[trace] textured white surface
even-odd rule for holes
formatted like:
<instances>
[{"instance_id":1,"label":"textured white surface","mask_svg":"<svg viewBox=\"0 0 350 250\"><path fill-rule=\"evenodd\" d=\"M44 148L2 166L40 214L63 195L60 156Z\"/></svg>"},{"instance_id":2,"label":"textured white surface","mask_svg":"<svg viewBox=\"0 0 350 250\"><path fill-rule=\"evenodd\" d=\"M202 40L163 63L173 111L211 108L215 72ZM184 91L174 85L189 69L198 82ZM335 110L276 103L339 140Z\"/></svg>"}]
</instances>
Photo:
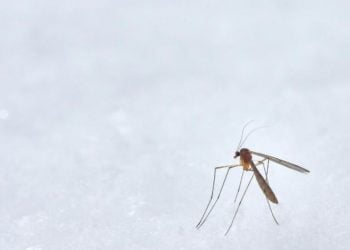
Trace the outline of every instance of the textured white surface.
<instances>
[{"instance_id":1,"label":"textured white surface","mask_svg":"<svg viewBox=\"0 0 350 250\"><path fill-rule=\"evenodd\" d=\"M350 109L350 56L349 3L345 1L220 1L150 1L29 1L2 2L0 21L1 38L0 46L0 249L22 250L165 249L350 249L349 185L350 179L349 141ZM246 143L247 147L292 161L312 171L310 175L304 175L276 165L271 166L271 184L281 204L273 207L281 225L275 226L255 179L228 238L223 236L232 216L232 202L240 171L233 171L219 203L206 225L198 232L195 227L209 196L213 167L231 162L243 123L251 119L258 121L252 126L269 125L267 129L254 133Z\"/></svg>"}]
</instances>

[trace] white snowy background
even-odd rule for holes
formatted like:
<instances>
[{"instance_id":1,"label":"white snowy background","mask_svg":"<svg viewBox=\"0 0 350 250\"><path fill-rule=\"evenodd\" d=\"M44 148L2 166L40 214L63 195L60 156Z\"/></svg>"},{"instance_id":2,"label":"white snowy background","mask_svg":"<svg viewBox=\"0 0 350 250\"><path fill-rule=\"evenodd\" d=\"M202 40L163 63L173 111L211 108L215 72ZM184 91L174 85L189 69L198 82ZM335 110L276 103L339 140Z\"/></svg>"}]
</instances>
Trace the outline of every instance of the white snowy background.
<instances>
[{"instance_id":1,"label":"white snowy background","mask_svg":"<svg viewBox=\"0 0 350 250\"><path fill-rule=\"evenodd\" d=\"M350 67L350 5L348 1L300 1L273 0L267 1L91 1L1 1L0 32L0 250L11 250L232 249L350 249L350 157ZM254 179L229 235L223 235L233 215L233 198L241 171L233 170L217 206L205 225L198 231L195 227L208 200L214 166L234 163L232 157L244 123L255 118L251 128L269 125L251 136L244 145L254 150L271 154L296 163L310 170L311 174L305 175L277 165L271 165L271 185L281 203L274 208L280 227L274 224L262 193Z\"/></svg>"}]
</instances>

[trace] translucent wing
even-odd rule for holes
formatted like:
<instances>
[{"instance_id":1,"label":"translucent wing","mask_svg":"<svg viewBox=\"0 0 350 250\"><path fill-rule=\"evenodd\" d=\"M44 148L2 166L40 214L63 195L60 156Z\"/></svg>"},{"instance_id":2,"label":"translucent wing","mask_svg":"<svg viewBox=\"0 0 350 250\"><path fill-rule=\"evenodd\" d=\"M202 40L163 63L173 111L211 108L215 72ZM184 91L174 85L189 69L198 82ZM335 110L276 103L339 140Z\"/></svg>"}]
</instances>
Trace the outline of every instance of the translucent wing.
<instances>
[{"instance_id":1,"label":"translucent wing","mask_svg":"<svg viewBox=\"0 0 350 250\"><path fill-rule=\"evenodd\" d=\"M251 154L256 155L261 157L266 158L276 163L284 166L302 173L309 173L310 171L297 165L280 159L272 156L256 152L252 151L250 151Z\"/></svg>"}]
</instances>

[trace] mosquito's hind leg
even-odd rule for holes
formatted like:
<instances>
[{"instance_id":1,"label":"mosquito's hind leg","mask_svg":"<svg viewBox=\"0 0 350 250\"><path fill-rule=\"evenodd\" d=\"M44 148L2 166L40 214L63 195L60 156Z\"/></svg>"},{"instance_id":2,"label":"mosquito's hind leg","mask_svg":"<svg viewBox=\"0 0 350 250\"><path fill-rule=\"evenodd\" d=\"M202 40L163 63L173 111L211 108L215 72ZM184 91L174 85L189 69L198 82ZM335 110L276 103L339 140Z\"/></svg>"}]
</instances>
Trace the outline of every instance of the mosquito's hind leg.
<instances>
[{"instance_id":1,"label":"mosquito's hind leg","mask_svg":"<svg viewBox=\"0 0 350 250\"><path fill-rule=\"evenodd\" d=\"M229 172L232 168L240 166L241 165L229 165L225 166L215 167L211 193L210 198L206 207L196 227L198 229L204 224L208 217L211 212L216 204L220 196L227 178ZM220 190L216 199L214 203L210 209L208 213L207 212L210 205L212 201L214 193L216 177L216 172L218 169L222 169L223 168L228 168L222 184Z\"/></svg>"},{"instance_id":2,"label":"mosquito's hind leg","mask_svg":"<svg viewBox=\"0 0 350 250\"><path fill-rule=\"evenodd\" d=\"M235 219L241 204L245 196L249 186L254 176L254 175L253 173L243 193L236 210L234 213L234 215L228 228L226 232L225 231L225 236L227 235L231 228Z\"/></svg>"},{"instance_id":3,"label":"mosquito's hind leg","mask_svg":"<svg viewBox=\"0 0 350 250\"><path fill-rule=\"evenodd\" d=\"M270 201L267 199L266 199L269 209L274 220L277 225L279 225L279 224L275 216L271 207ZM269 184L268 178L269 164L269 159L267 162L267 170L265 169L265 165L266 164L262 163L264 169L266 182Z\"/></svg>"}]
</instances>

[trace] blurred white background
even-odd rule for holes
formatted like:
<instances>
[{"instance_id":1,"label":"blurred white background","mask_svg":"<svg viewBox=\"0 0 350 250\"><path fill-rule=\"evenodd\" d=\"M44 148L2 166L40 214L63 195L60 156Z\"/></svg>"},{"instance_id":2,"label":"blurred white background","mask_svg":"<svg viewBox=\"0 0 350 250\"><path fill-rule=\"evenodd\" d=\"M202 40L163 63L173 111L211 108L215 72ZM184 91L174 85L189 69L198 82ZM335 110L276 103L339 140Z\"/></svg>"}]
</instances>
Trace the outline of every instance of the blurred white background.
<instances>
[{"instance_id":1,"label":"blurred white background","mask_svg":"<svg viewBox=\"0 0 350 250\"><path fill-rule=\"evenodd\" d=\"M12 250L179 249L350 249L349 145L350 103L350 31L349 2L340 0L330 1L165 1L39 1L2 1L0 20L0 187L0 249ZM213 167L231 163L243 124L255 118L252 128L268 124L266 129L257 131L247 140L246 147L298 163L312 172L307 176L277 165L271 165L271 185L281 203L273 208L281 226L274 224L262 193L254 180L228 237L223 235L233 215L233 196L239 180L240 170L233 171L216 209L201 230L194 229L209 198Z\"/></svg>"}]
</instances>

